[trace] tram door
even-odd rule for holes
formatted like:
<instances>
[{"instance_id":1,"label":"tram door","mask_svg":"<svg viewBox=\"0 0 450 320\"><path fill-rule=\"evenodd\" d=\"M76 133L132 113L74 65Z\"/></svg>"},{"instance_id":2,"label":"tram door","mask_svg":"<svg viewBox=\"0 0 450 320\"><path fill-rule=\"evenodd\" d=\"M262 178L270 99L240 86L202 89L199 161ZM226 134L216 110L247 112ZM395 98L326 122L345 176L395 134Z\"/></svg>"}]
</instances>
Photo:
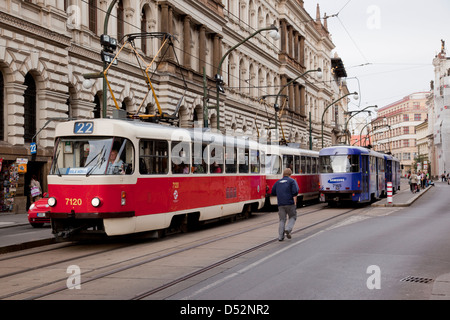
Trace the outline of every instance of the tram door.
<instances>
[{"instance_id":1,"label":"tram door","mask_svg":"<svg viewBox=\"0 0 450 320\"><path fill-rule=\"evenodd\" d=\"M361 197L361 201L366 201L370 200L369 185L369 156L367 155L362 155L361 158L361 191L362 189Z\"/></svg>"}]
</instances>

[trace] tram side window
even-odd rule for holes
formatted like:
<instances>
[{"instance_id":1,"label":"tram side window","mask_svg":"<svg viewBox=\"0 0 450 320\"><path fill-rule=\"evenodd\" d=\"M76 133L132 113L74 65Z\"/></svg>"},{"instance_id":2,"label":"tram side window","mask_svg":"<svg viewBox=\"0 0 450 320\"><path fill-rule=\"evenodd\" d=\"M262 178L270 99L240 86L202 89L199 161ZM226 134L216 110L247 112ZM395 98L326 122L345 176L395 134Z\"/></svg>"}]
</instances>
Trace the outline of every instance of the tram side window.
<instances>
[{"instance_id":1,"label":"tram side window","mask_svg":"<svg viewBox=\"0 0 450 320\"><path fill-rule=\"evenodd\" d=\"M299 174L301 173L300 160L300 156L294 156L294 162L295 174Z\"/></svg>"},{"instance_id":2,"label":"tram side window","mask_svg":"<svg viewBox=\"0 0 450 320\"><path fill-rule=\"evenodd\" d=\"M312 169L311 173L317 173L317 159L313 157L312 159L311 157Z\"/></svg>"},{"instance_id":3,"label":"tram side window","mask_svg":"<svg viewBox=\"0 0 450 320\"><path fill-rule=\"evenodd\" d=\"M305 174L306 172L306 158L305 156L301 156L301 162L300 167L301 165L301 172L299 173Z\"/></svg>"},{"instance_id":4,"label":"tram side window","mask_svg":"<svg viewBox=\"0 0 450 320\"><path fill-rule=\"evenodd\" d=\"M181 142L173 141L172 144L171 164L172 174L190 174L190 142Z\"/></svg>"},{"instance_id":5,"label":"tram side window","mask_svg":"<svg viewBox=\"0 0 450 320\"><path fill-rule=\"evenodd\" d=\"M236 173L237 171L237 148L227 146L229 147L226 147L225 159L225 163L226 173Z\"/></svg>"},{"instance_id":6,"label":"tram side window","mask_svg":"<svg viewBox=\"0 0 450 320\"><path fill-rule=\"evenodd\" d=\"M248 173L249 171L249 150L248 148L242 149L244 148L238 148L238 157L239 165L239 173Z\"/></svg>"},{"instance_id":7,"label":"tram side window","mask_svg":"<svg viewBox=\"0 0 450 320\"><path fill-rule=\"evenodd\" d=\"M306 173L311 173L311 159L310 157L306 157Z\"/></svg>"},{"instance_id":8,"label":"tram side window","mask_svg":"<svg viewBox=\"0 0 450 320\"><path fill-rule=\"evenodd\" d=\"M114 139L111 151L109 158L106 174L130 174L133 172L134 164L134 148L132 143L128 139L120 138L114 138ZM111 163L112 159L115 162Z\"/></svg>"},{"instance_id":9,"label":"tram side window","mask_svg":"<svg viewBox=\"0 0 450 320\"><path fill-rule=\"evenodd\" d=\"M383 159L379 159L379 172L384 172L385 170L384 168L385 164L385 160Z\"/></svg>"},{"instance_id":10,"label":"tram side window","mask_svg":"<svg viewBox=\"0 0 450 320\"><path fill-rule=\"evenodd\" d=\"M207 165L205 161L205 160L207 156L207 144L202 144L198 142L197 142L192 145L192 171L194 174L198 174L207 173Z\"/></svg>"},{"instance_id":11,"label":"tram side window","mask_svg":"<svg viewBox=\"0 0 450 320\"><path fill-rule=\"evenodd\" d=\"M264 173L265 171L266 163L265 165L266 156L264 151L260 150L259 153L260 157L259 155L260 163L260 173Z\"/></svg>"},{"instance_id":12,"label":"tram side window","mask_svg":"<svg viewBox=\"0 0 450 320\"><path fill-rule=\"evenodd\" d=\"M281 158L277 155L267 154L265 158L265 173L268 174L280 174L281 172Z\"/></svg>"},{"instance_id":13,"label":"tram side window","mask_svg":"<svg viewBox=\"0 0 450 320\"><path fill-rule=\"evenodd\" d=\"M250 150L250 159L251 173L259 173L260 171L260 160L259 151L257 150Z\"/></svg>"},{"instance_id":14,"label":"tram side window","mask_svg":"<svg viewBox=\"0 0 450 320\"><path fill-rule=\"evenodd\" d=\"M210 173L214 173L215 174L219 173L223 173L224 153L224 147L220 145L215 145L211 144L210 147Z\"/></svg>"},{"instance_id":15,"label":"tram side window","mask_svg":"<svg viewBox=\"0 0 450 320\"><path fill-rule=\"evenodd\" d=\"M289 168L294 172L294 169L293 164L294 166L293 160L293 156L291 155L283 155L283 167L284 169Z\"/></svg>"},{"instance_id":16,"label":"tram side window","mask_svg":"<svg viewBox=\"0 0 450 320\"><path fill-rule=\"evenodd\" d=\"M168 142L163 140L153 140L141 139L139 145L139 170L140 174L168 174Z\"/></svg>"}]
</instances>

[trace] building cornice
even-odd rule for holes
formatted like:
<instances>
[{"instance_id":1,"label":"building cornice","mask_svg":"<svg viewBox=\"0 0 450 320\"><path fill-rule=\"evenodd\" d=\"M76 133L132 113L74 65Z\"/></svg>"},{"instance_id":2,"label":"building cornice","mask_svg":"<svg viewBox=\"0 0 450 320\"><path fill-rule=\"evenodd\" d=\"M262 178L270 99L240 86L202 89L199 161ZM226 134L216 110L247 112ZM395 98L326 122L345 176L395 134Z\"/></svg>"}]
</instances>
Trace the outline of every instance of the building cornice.
<instances>
[{"instance_id":1,"label":"building cornice","mask_svg":"<svg viewBox=\"0 0 450 320\"><path fill-rule=\"evenodd\" d=\"M6 29L13 30L16 32L23 34L28 37L35 38L44 42L49 43L55 46L63 48L71 46L71 37L51 30L42 26L25 20L19 17L16 17L4 12L0 12L0 26Z\"/></svg>"}]
</instances>

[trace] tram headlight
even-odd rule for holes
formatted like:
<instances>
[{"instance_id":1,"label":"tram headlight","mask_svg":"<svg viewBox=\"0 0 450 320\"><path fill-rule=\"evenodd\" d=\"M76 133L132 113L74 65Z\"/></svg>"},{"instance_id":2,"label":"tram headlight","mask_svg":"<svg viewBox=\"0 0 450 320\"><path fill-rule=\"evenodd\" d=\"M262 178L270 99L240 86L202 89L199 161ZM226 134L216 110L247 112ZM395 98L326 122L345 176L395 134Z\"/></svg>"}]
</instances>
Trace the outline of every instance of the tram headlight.
<instances>
[{"instance_id":1,"label":"tram headlight","mask_svg":"<svg viewBox=\"0 0 450 320\"><path fill-rule=\"evenodd\" d=\"M56 204L57 203L56 198L52 197L50 197L47 202L50 207L54 207Z\"/></svg>"},{"instance_id":2,"label":"tram headlight","mask_svg":"<svg viewBox=\"0 0 450 320\"><path fill-rule=\"evenodd\" d=\"M100 198L96 197L94 197L91 201L92 206L94 207L98 207L100 206L102 202L101 202Z\"/></svg>"}]
</instances>

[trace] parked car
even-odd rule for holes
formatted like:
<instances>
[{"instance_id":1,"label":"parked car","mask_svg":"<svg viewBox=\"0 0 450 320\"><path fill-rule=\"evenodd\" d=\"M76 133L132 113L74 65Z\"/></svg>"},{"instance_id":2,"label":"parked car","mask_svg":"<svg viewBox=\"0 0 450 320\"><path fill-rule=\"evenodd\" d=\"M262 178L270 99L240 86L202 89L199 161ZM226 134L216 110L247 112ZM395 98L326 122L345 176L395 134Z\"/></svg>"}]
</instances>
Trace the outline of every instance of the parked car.
<instances>
[{"instance_id":1,"label":"parked car","mask_svg":"<svg viewBox=\"0 0 450 320\"><path fill-rule=\"evenodd\" d=\"M34 228L43 227L45 223L50 223L49 210L49 206L47 202L49 197L48 193L44 193L43 198L40 199L35 202L29 207L28 214L28 218L29 222Z\"/></svg>"}]
</instances>

